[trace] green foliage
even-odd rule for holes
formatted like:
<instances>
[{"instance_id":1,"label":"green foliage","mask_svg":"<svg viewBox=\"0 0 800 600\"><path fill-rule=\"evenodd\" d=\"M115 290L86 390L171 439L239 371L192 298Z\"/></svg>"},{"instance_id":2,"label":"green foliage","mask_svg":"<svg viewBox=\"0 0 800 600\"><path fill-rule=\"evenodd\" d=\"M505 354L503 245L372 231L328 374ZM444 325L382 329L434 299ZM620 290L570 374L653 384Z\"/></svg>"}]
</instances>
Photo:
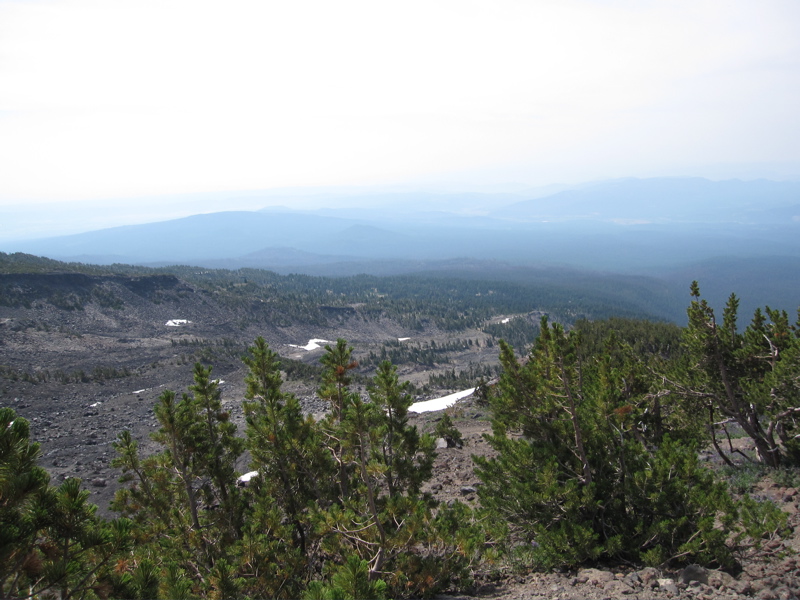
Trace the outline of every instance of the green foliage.
<instances>
[{"instance_id":1,"label":"green foliage","mask_svg":"<svg viewBox=\"0 0 800 600\"><path fill-rule=\"evenodd\" d=\"M222 406L218 383L210 377L212 370L196 363L194 370L194 382L180 398L169 389L160 396L155 412L161 428L150 437L164 449L159 453L142 458L137 443L128 432L122 432L113 445L118 455L111 464L123 471L123 480L133 484L118 491L111 507L134 520L134 534L141 552L150 551L152 557L158 557L158 580L179 596L191 593L174 579L175 572L193 573L191 592L226 596L235 588L236 578L229 580L222 566L243 538L245 502L241 490L237 487L235 465L244 448L244 440L235 436L236 429ZM141 561L138 566L131 565L121 571L136 579L147 567ZM148 590L155 585L148 573ZM161 573L166 570L169 575L165 579Z\"/></svg>"},{"instance_id":2,"label":"green foliage","mask_svg":"<svg viewBox=\"0 0 800 600\"><path fill-rule=\"evenodd\" d=\"M519 363L506 343L501 345L501 358L505 371L491 400L494 433L486 438L498 454L494 459L475 457L478 473L484 484L478 491L484 506L508 519L522 538L535 546L532 553L538 567L571 566L604 558L659 564L668 560L730 566L734 560L726 541L727 531L736 530L737 508L723 484L715 481L712 473L699 465L695 447L669 438L669 422L659 417L652 388L654 376L637 360L632 350L612 335L601 354L583 359L578 331L567 332L543 318L541 334L525 363ZM715 528L716 521L721 519L724 529Z\"/></svg>"},{"instance_id":3,"label":"green foliage","mask_svg":"<svg viewBox=\"0 0 800 600\"><path fill-rule=\"evenodd\" d=\"M493 379L499 376L501 370L499 365L480 365L470 364L467 369L462 369L457 372L453 369L439 374L431 374L428 379L428 386L438 389L463 389L478 386L482 380L488 380Z\"/></svg>"},{"instance_id":4,"label":"green foliage","mask_svg":"<svg viewBox=\"0 0 800 600\"><path fill-rule=\"evenodd\" d=\"M800 467L784 467L772 471L771 475L776 484L782 487L787 487L800 488Z\"/></svg>"},{"instance_id":5,"label":"green foliage","mask_svg":"<svg viewBox=\"0 0 800 600\"><path fill-rule=\"evenodd\" d=\"M602 354L608 338L612 333L622 342L631 348L637 356L652 358L668 359L676 357L682 353L682 329L676 325L671 323L612 317L604 320L591 320L583 319L576 321L574 327L580 333L581 341L581 350L587 356L598 356Z\"/></svg>"},{"instance_id":6,"label":"green foliage","mask_svg":"<svg viewBox=\"0 0 800 600\"><path fill-rule=\"evenodd\" d=\"M351 371L358 367L358 362L352 358L353 348L343 339L339 338L335 346L325 345L326 353L319 359L324 368L323 377L323 384L318 393L320 397L330 402L334 420L341 423L350 401L355 397L349 389L352 380Z\"/></svg>"},{"instance_id":7,"label":"green foliage","mask_svg":"<svg viewBox=\"0 0 800 600\"><path fill-rule=\"evenodd\" d=\"M133 373L127 368L105 367L97 366L88 374L82 369L77 369L69 373L59 370L52 371L46 370L40 370L32 373L0 365L0 377L14 381L25 381L35 385L43 382L56 381L63 384L76 383L102 382L111 379L128 377Z\"/></svg>"},{"instance_id":8,"label":"green foliage","mask_svg":"<svg viewBox=\"0 0 800 600\"><path fill-rule=\"evenodd\" d=\"M303 416L299 403L294 396L282 392L278 358L262 338L258 338L243 361L250 368L245 380L247 387L245 404L247 446L252 458L252 468L259 474L251 483L253 510L248 520L251 524L244 545L253 556L251 563L258 566L260 594L276 597L283 588L290 594L298 591L297 583L304 579L304 571L312 561L312 549L318 544L313 529L313 507L325 506L332 500L334 493L329 474L335 470L331 456L323 444L320 430L312 418ZM283 569L263 569L264 553L283 563ZM290 532L271 538L257 532L280 530L284 521L289 525ZM283 552L274 543L291 538L291 548Z\"/></svg>"},{"instance_id":9,"label":"green foliage","mask_svg":"<svg viewBox=\"0 0 800 600\"><path fill-rule=\"evenodd\" d=\"M45 470L36 464L40 454L39 444L30 442L29 423L9 408L1 407L0 412L0 592L14 596L29 578L33 578L39 570L38 561L32 557L38 531L44 524L45 516L40 508L43 496L47 490L50 479Z\"/></svg>"},{"instance_id":10,"label":"green foliage","mask_svg":"<svg viewBox=\"0 0 800 600\"><path fill-rule=\"evenodd\" d=\"M438 438L443 438L448 442L448 446L456 446L461 447L463 444L463 439L460 431L453 423L450 415L445 412L437 424L434 430L434 435Z\"/></svg>"},{"instance_id":11,"label":"green foliage","mask_svg":"<svg viewBox=\"0 0 800 600\"><path fill-rule=\"evenodd\" d=\"M431 367L449 363L452 354L462 352L469 349L475 345L472 339L451 339L437 344L435 341L422 341L418 342L404 341L391 341L383 344L379 352L371 351L362 363L363 367L374 367L387 360L395 364L412 364Z\"/></svg>"},{"instance_id":12,"label":"green foliage","mask_svg":"<svg viewBox=\"0 0 800 600\"><path fill-rule=\"evenodd\" d=\"M494 323L484 326L483 331L491 335L498 340L503 340L513 347L524 350L530 346L539 335L539 324L533 321L528 317L517 317L511 319L506 322Z\"/></svg>"},{"instance_id":13,"label":"green foliage","mask_svg":"<svg viewBox=\"0 0 800 600\"><path fill-rule=\"evenodd\" d=\"M344 564L338 567L331 578L331 582L326 585L320 582L313 582L303 596L304 600L351 600L370 599L381 600L386 598L387 586L383 580L371 578L367 561L360 559L356 556L350 556Z\"/></svg>"},{"instance_id":14,"label":"green foliage","mask_svg":"<svg viewBox=\"0 0 800 600\"><path fill-rule=\"evenodd\" d=\"M0 596L5 597L18 597L58 595L62 598L84 598L109 578L111 562L129 549L131 543L130 522L125 519L105 521L96 517L96 506L87 503L89 492L81 490L79 479L68 479L58 488L51 488L46 472L35 464L39 456L38 444L30 444L28 422L7 408L0 408Z\"/></svg>"},{"instance_id":15,"label":"green foliage","mask_svg":"<svg viewBox=\"0 0 800 600\"><path fill-rule=\"evenodd\" d=\"M377 411L375 420L376 426L374 433L377 444L378 458L384 466L384 480L388 495L393 497L396 493L417 495L421 485L432 476L432 470L434 441L428 436L420 436L416 428L408 425L408 409L414 401L407 392L409 384L399 382L396 366L385 360L379 366L369 390L370 400Z\"/></svg>"},{"instance_id":16,"label":"green foliage","mask_svg":"<svg viewBox=\"0 0 800 600\"><path fill-rule=\"evenodd\" d=\"M760 309L756 311L750 324L741 333L737 327L739 299L732 293L724 310L722 323L718 323L713 310L701 297L698 282L693 282L691 289L693 299L688 310L689 324L685 331L684 342L692 363L683 373L675 387L687 400L701 407L707 415L707 421L712 440L721 455L732 464L717 447L716 436L718 428L727 433L726 423L732 422L739 426L754 443L759 460L769 467L800 464L800 443L798 439L800 407L800 327L790 324L787 312L765 308L766 316Z\"/></svg>"},{"instance_id":17,"label":"green foliage","mask_svg":"<svg viewBox=\"0 0 800 600\"><path fill-rule=\"evenodd\" d=\"M145 589L170 597L299 597L305 590L307 597L366 597L430 595L448 585L465 585L487 537L482 522L465 506L439 507L419 490L431 475L434 442L408 423L408 409L412 400L391 362L381 363L365 398L351 389L351 375L356 367L351 348L343 339L325 349L320 394L331 402L331 411L321 422L303 415L296 397L283 392L279 356L259 337L243 359L249 370L245 380L246 445L254 472L245 487L237 487L231 460L241 452L207 367L195 365L194 384L180 398L171 390L161 395L155 413L162 428L152 437L164 451L143 458L129 432L123 432L114 445L118 455L114 462L131 485L118 493L114 507L133 519L137 548L133 562L122 564L108 584L121 595L135 597Z\"/></svg>"},{"instance_id":18,"label":"green foliage","mask_svg":"<svg viewBox=\"0 0 800 600\"><path fill-rule=\"evenodd\" d=\"M767 474L768 470L763 464L750 462L745 462L744 464L736 466L726 466L720 469L719 473L721 478L726 481L732 493L741 495L750 493L759 481Z\"/></svg>"},{"instance_id":19,"label":"green foliage","mask_svg":"<svg viewBox=\"0 0 800 600\"><path fill-rule=\"evenodd\" d=\"M741 527L736 530L733 542L738 551L742 553L748 551L761 549L765 543L778 539L787 533L788 515L772 502L766 501L759 501L747 495L739 501L737 514Z\"/></svg>"},{"instance_id":20,"label":"green foliage","mask_svg":"<svg viewBox=\"0 0 800 600\"><path fill-rule=\"evenodd\" d=\"M42 565L44 580L50 582L48 587L58 590L62 598L82 597L95 585L97 576L105 568L109 568L113 559L131 547L130 523L126 518L107 522L95 517L96 506L88 503L89 492L80 489L80 480L71 478L49 494L45 501L48 518L46 531L49 539Z\"/></svg>"}]
</instances>

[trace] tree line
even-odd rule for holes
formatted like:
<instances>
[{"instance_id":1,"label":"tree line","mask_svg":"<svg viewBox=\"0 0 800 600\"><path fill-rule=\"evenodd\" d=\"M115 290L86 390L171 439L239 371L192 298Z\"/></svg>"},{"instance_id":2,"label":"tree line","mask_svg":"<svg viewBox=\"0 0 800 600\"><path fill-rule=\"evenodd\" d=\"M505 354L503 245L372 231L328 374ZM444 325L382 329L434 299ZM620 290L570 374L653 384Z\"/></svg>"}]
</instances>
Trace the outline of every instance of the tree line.
<instances>
[{"instance_id":1,"label":"tree line","mask_svg":"<svg viewBox=\"0 0 800 600\"><path fill-rule=\"evenodd\" d=\"M557 277L546 271L533 273L523 272L498 280L492 272L400 275L383 277L366 275L335 278L295 274L283 275L260 269L209 269L182 265L154 268L120 264L105 266L62 262L20 253L8 254L0 252L0 306L31 307L34 300L44 300L64 310L82 310L91 301L105 308L121 309L124 305L122 298L100 283L104 279L126 278L157 282L152 289L132 288L153 302L178 301L187 290L173 290L158 278L170 275L190 284L222 304L241 312L249 322L266 322L286 326L296 323L325 326L331 319L320 307L358 307L358 315L367 319L391 318L413 331L433 327L446 331L460 331L481 326L490 318L499 314L525 314L534 309L543 310L559 321L572 322L581 318L599 319L615 315L633 318L671 318L674 312L655 302L664 294L654 294L645 283L632 282L623 277L606 279L573 273L568 277ZM29 289L20 288L15 275L51 275L84 274L83 285L68 290L58 286L51 286L43 279Z\"/></svg>"}]
</instances>

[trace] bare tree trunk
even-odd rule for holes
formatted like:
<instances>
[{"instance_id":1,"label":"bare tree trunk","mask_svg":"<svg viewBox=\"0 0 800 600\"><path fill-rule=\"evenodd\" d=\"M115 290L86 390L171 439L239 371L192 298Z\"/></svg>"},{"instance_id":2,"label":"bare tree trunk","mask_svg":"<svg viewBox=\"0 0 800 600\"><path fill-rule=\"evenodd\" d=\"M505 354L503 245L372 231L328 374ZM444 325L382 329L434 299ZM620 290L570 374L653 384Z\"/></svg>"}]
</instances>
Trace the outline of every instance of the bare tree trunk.
<instances>
[{"instance_id":1,"label":"bare tree trunk","mask_svg":"<svg viewBox=\"0 0 800 600\"><path fill-rule=\"evenodd\" d=\"M568 408L573 428L577 452L582 463L583 478L586 485L591 484L593 479L591 469L584 446L582 432L578 420L577 409L571 387L568 382L566 371L562 357L559 357L559 365L562 383L569 404Z\"/></svg>"}]
</instances>

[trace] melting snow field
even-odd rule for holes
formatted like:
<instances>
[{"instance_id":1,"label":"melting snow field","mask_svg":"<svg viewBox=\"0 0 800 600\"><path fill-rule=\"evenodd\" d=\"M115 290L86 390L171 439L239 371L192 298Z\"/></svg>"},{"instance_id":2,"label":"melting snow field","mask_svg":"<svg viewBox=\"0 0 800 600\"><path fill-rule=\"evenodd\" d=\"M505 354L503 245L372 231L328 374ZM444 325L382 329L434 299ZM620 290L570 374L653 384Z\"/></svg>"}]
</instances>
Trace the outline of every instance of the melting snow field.
<instances>
[{"instance_id":1,"label":"melting snow field","mask_svg":"<svg viewBox=\"0 0 800 600\"><path fill-rule=\"evenodd\" d=\"M327 340L314 338L316 339L312 339L304 346L290 344L289 347L299 348L308 351L314 350L320 348L322 344L334 343Z\"/></svg>"},{"instance_id":2,"label":"melting snow field","mask_svg":"<svg viewBox=\"0 0 800 600\"><path fill-rule=\"evenodd\" d=\"M173 319L168 321L167 321L165 325L169 327L176 327L187 324L191 323L191 321L184 319Z\"/></svg>"},{"instance_id":3,"label":"melting snow field","mask_svg":"<svg viewBox=\"0 0 800 600\"><path fill-rule=\"evenodd\" d=\"M409 412L419 413L443 410L451 406L460 400L474 393L475 387L467 390L462 391L439 398L415 403L409 407Z\"/></svg>"}]
</instances>

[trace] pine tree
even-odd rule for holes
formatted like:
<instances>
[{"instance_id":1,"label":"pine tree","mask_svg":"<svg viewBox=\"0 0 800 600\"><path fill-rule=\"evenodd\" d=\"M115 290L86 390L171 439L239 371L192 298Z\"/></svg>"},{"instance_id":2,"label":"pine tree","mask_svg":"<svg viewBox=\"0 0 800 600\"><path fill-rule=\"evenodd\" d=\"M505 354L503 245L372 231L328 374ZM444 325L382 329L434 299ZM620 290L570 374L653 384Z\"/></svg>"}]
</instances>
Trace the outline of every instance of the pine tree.
<instances>
[{"instance_id":1,"label":"pine tree","mask_svg":"<svg viewBox=\"0 0 800 600\"><path fill-rule=\"evenodd\" d=\"M349 388L348 368L354 366L349 347L341 339L336 348L328 347L322 362L328 366L323 393L342 408L341 413L335 409L323 423L332 452L341 462L341 472L348 475L346 489L341 485L339 501L320 514L324 550L335 556L356 556L366 565L369 581L376 582L384 577L395 592L410 593L436 589L451 576L446 574L439 580L434 574L445 553L452 558L453 570L446 573L462 573L463 560L457 557L454 548L442 543L429 500L420 495L421 486L431 477L434 442L429 435L420 436L416 428L408 424L408 409L412 401L407 391L409 385L400 383L395 367L387 360L380 364L376 374L368 386L369 398L363 398ZM450 509L441 508L440 516Z\"/></svg>"},{"instance_id":2,"label":"pine tree","mask_svg":"<svg viewBox=\"0 0 800 600\"><path fill-rule=\"evenodd\" d=\"M45 470L36 464L41 454L39 443L31 443L28 420L18 416L12 408L0 407L0 597L14 597L20 595L19 588L35 577L40 565L34 551L38 531L45 523L45 516L40 509L42 495L46 493L49 483L49 477Z\"/></svg>"},{"instance_id":3,"label":"pine tree","mask_svg":"<svg viewBox=\"0 0 800 600\"><path fill-rule=\"evenodd\" d=\"M408 425L408 410L414 399L408 394L409 382L400 383L397 373L397 368L386 360L380 364L369 388L369 395L372 402L378 409L376 434L378 441L381 462L385 465L384 478L387 492L391 497L397 493L418 494L422 484L431 477L434 454L434 440L429 436L420 436L416 428Z\"/></svg>"},{"instance_id":4,"label":"pine tree","mask_svg":"<svg viewBox=\"0 0 800 600\"><path fill-rule=\"evenodd\" d=\"M339 498L342 503L350 494L350 480L352 469L345 454L345 449L339 430L347 410L359 395L350 389L351 380L350 372L358 367L358 362L352 358L353 347L349 346L344 339L339 338L335 346L325 345L325 353L320 360L324 368L322 385L318 391L319 396L330 403L331 411L328 417L324 420L323 429L328 437L327 444L337 465L339 476Z\"/></svg>"},{"instance_id":5,"label":"pine tree","mask_svg":"<svg viewBox=\"0 0 800 600\"><path fill-rule=\"evenodd\" d=\"M800 428L800 387L797 383L797 375L800 371L800 326L790 326L787 313L766 308L766 318L761 310L756 311L751 322L742 333L737 328L739 299L732 293L723 312L722 324L717 322L713 309L701 297L697 281L691 285L692 301L688 310L689 321L684 340L693 362L674 387L688 400L705 405L709 428L713 435L719 425L727 432L725 421L735 422L753 440L759 460L766 465L775 468L787 462L794 463L800 458L800 445L795 434ZM721 456L725 456L714 437L713 441Z\"/></svg>"},{"instance_id":6,"label":"pine tree","mask_svg":"<svg viewBox=\"0 0 800 600\"><path fill-rule=\"evenodd\" d=\"M236 485L235 465L244 448L244 440L235 436L236 429L222 406L218 383L210 378L211 369L198 364L194 367L194 384L179 397L171 389L162 393L155 407L155 414L161 428L150 437L164 448L162 452L141 459L138 445L129 432L122 432L114 444L118 455L111 464L123 471L122 481L131 482L131 486L118 491L111 507L134 519L136 535L145 550L150 543L157 545L159 565L158 574L182 571L192 574L194 589L209 591L212 584L207 573L219 561L236 552L238 542L242 536L245 507L241 492ZM128 572L134 576L143 567L131 565ZM177 593L180 588L170 584Z\"/></svg>"},{"instance_id":7,"label":"pine tree","mask_svg":"<svg viewBox=\"0 0 800 600\"><path fill-rule=\"evenodd\" d=\"M253 482L259 492L271 497L294 527L293 543L304 556L309 550L309 538L312 525L309 515L309 505L329 505L333 496L329 483L333 465L328 452L323 448L319 428L312 417L304 417L297 398L281 391L282 382L277 354L270 349L263 338L258 338L243 360L249 368L245 381L247 388L245 396L249 401L245 403L247 446L252 458L252 467L260 476Z\"/></svg>"},{"instance_id":8,"label":"pine tree","mask_svg":"<svg viewBox=\"0 0 800 600\"><path fill-rule=\"evenodd\" d=\"M47 540L42 547L44 556L41 581L37 581L40 593L47 589L56 590L61 599L82 598L98 584L98 576L112 565L112 561L131 547L130 522L126 519L119 519L106 522L96 516L97 506L88 502L89 491L81 490L79 479L69 478L58 488L50 490L44 503L48 516L46 531Z\"/></svg>"},{"instance_id":9,"label":"pine tree","mask_svg":"<svg viewBox=\"0 0 800 600\"><path fill-rule=\"evenodd\" d=\"M236 426L230 421L230 412L223 409L218 381L211 379L212 368L196 363L194 369L194 384L188 388L193 393L192 406L204 424L204 433L199 438L198 448L202 449L200 456L194 459L201 464L201 471L211 482L202 487L208 507L219 505L220 525L223 534L222 543L230 543L239 538L242 525L242 508L236 483L236 463L244 450L244 440L236 436Z\"/></svg>"},{"instance_id":10,"label":"pine tree","mask_svg":"<svg viewBox=\"0 0 800 600\"><path fill-rule=\"evenodd\" d=\"M736 509L722 484L715 483L711 474L699 466L695 448L682 445L657 432L647 418L652 409L651 378L630 350L612 337L599 356L581 357L579 336L543 319L540 335L524 364L517 360L509 346L501 342L501 360L505 368L491 401L493 434L486 437L498 455L493 458L475 457L477 475L485 482L478 490L483 506L506 518L524 539L535 542L540 566L575 565L603 557L660 563L673 557L730 564L733 557L713 525L721 510L728 522Z\"/></svg>"}]
</instances>

